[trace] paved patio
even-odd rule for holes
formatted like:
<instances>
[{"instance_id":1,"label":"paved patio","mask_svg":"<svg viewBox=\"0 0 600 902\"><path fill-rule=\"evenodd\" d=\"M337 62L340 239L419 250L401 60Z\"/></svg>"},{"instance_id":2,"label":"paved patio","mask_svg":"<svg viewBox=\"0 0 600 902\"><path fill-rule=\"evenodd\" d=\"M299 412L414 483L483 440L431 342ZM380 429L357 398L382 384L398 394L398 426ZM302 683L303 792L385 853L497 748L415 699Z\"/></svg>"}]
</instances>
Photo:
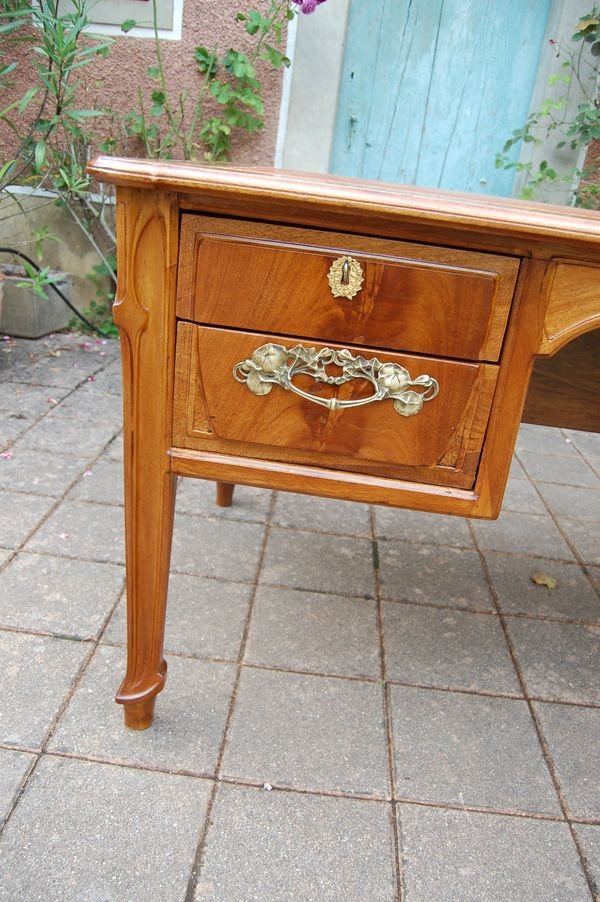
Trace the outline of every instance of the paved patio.
<instances>
[{"instance_id":1,"label":"paved patio","mask_svg":"<svg viewBox=\"0 0 600 902\"><path fill-rule=\"evenodd\" d=\"M342 900L590 902L600 880L600 436L523 426L503 514L497 523L477 522L238 488L232 509L215 508L213 485L187 480L179 488L167 634L169 679L150 732L127 733L112 698L123 669L124 613L118 344L62 335L37 342L0 342L0 822L0 900L92 902ZM533 583L533 574L556 578L556 589Z\"/></svg>"}]
</instances>

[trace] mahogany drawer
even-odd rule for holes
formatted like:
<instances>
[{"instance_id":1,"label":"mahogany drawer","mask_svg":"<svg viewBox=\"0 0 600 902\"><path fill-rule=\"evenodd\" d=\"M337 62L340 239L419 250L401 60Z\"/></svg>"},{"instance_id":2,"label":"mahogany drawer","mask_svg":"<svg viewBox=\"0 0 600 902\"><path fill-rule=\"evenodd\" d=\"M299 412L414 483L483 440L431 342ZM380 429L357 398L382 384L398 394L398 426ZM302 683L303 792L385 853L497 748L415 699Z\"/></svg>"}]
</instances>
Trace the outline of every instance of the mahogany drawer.
<instances>
[{"instance_id":1,"label":"mahogany drawer","mask_svg":"<svg viewBox=\"0 0 600 902\"><path fill-rule=\"evenodd\" d=\"M469 360L498 361L518 270L518 260L511 257L332 232L183 214L182 218L177 295L177 315L192 322L394 350ZM360 265L364 282L354 298L334 297L327 277L333 263L348 255Z\"/></svg>"},{"instance_id":2,"label":"mahogany drawer","mask_svg":"<svg viewBox=\"0 0 600 902\"><path fill-rule=\"evenodd\" d=\"M272 380L275 366L285 358L300 368L304 354L316 353L326 346L304 342L300 345L288 338L179 323L177 328L173 447L219 452L270 460L297 462L465 489L473 487L499 368L486 364L402 355L365 348L347 350L341 344L327 343L334 360L322 370L323 381L315 381L313 373L296 374L290 380L302 396L276 382L261 383L257 395L249 388L248 373L256 374L256 360ZM409 372L413 384L404 387L411 394L433 394L425 380L428 375L439 383L438 395L423 402L418 414L405 416L396 411L394 398L344 407L375 394L373 380L362 374L366 371L376 374L381 386L386 378L402 372L398 366ZM321 405L334 396L341 403L339 409ZM359 374L345 380L344 373L357 369ZM394 390L404 388L396 382L386 379ZM276 346L272 358L264 350ZM401 410L407 405L395 395Z\"/></svg>"}]
</instances>

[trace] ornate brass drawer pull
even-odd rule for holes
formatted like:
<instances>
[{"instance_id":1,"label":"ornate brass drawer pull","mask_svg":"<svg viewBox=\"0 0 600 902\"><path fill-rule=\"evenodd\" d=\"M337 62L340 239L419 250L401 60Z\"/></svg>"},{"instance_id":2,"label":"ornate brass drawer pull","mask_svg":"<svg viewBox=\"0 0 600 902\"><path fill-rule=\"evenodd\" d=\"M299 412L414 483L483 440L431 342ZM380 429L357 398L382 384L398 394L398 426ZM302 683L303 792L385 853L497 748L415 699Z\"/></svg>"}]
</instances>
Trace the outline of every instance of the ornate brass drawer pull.
<instances>
[{"instance_id":1,"label":"ornate brass drawer pull","mask_svg":"<svg viewBox=\"0 0 600 902\"><path fill-rule=\"evenodd\" d=\"M336 350L328 348L317 350L299 345L289 348L273 343L268 343L257 348L250 358L236 364L233 369L233 376L239 383L245 383L250 391L257 395L267 395L275 384L308 400L331 410L338 410L360 406L387 399L393 400L395 412L403 416L411 416L419 413L425 401L432 400L439 392L439 383L429 375L420 375L413 380L405 368L395 363L382 363L376 358L367 359L360 356L355 356L347 349ZM315 381L335 385L342 385L354 379L367 379L376 390L369 397L346 401L335 398L322 398L306 392L293 383L294 377L301 374L311 376ZM327 368L330 364L341 368L341 375L328 375Z\"/></svg>"}]
</instances>

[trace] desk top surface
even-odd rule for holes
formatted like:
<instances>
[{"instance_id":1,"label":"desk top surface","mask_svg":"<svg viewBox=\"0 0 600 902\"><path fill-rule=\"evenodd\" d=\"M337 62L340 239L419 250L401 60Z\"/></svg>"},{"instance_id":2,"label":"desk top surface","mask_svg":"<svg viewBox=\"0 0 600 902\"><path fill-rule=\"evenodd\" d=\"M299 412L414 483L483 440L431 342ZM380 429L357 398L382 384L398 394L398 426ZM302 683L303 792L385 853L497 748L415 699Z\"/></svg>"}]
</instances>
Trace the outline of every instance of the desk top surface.
<instances>
[{"instance_id":1,"label":"desk top surface","mask_svg":"<svg viewBox=\"0 0 600 902\"><path fill-rule=\"evenodd\" d=\"M243 202L249 216L256 214L259 206L285 209L285 205L324 215L323 226L338 225L338 220L352 212L353 217L387 220L401 216L405 223L421 227L461 229L465 235L465 245L474 243L467 236L472 233L521 242L526 253L535 244L544 256L579 246L588 260L594 257L600 263L600 214L592 211L532 202L362 180L338 176L296 172L270 168L255 168L97 156L87 169L95 179L123 187L176 192L190 198L200 195L208 203ZM540 238L549 246L540 246Z\"/></svg>"}]
</instances>

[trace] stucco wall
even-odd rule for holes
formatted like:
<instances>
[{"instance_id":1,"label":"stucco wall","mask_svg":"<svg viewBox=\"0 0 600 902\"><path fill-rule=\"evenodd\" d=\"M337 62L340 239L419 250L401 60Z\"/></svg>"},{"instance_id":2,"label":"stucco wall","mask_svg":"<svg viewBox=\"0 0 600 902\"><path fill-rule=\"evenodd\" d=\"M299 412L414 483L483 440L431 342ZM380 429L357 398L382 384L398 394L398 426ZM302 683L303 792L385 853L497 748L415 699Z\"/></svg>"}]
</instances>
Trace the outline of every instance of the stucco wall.
<instances>
[{"instance_id":1,"label":"stucco wall","mask_svg":"<svg viewBox=\"0 0 600 902\"><path fill-rule=\"evenodd\" d=\"M233 45L238 49L249 47L252 40L246 35L242 25L234 21L236 12L247 9L249 4L243 0L184 0L182 37L181 41L163 41L161 46L170 88L174 95L183 90L195 91L202 78L195 68L193 57L194 48L200 44L223 51ZM108 59L98 58L90 67L80 70L86 97L82 97L82 106L106 105L121 113L137 108L136 91L138 85L150 87L147 69L155 64L154 41L150 38L142 38L123 35L115 38ZM238 162L267 165L273 161L277 131L281 90L281 73L272 71L268 65L260 63L259 76L264 88L265 108L265 130L250 136L242 136L235 142L234 159ZM29 47L23 44L18 59L19 65L13 78L15 96L21 96L32 81L31 66L34 58ZM0 160L10 157L11 133L6 130L0 133ZM266 2L259 2L253 5L266 8Z\"/></svg>"},{"instance_id":2,"label":"stucco wall","mask_svg":"<svg viewBox=\"0 0 600 902\"><path fill-rule=\"evenodd\" d=\"M43 248L43 263L72 273L74 277L73 301L81 308L87 307L95 292L94 286L85 277L98 259L68 214L56 207L49 197L28 197L20 193L13 197L6 195L0 198L0 243L34 255L32 230L47 225L51 233L60 237L61 241L45 241ZM194 48L200 44L223 51L234 45L237 49L250 48L252 40L234 19L238 9L248 10L249 4L243 0L183 0L182 40L162 40L161 47L172 97L185 90L195 91L201 80L193 59ZM121 114L136 108L136 91L138 84L146 87L145 96L149 96L152 85L146 70L156 64L153 39L122 35L115 38L108 59L98 58L87 68L80 70L82 85L81 107L107 106ZM262 83L265 103L265 129L248 136L242 134L235 140L232 161L246 164L271 165L274 158L280 107L282 74L260 62L258 75ZM32 83L33 56L28 45L22 44L18 60L18 66L13 76L14 86L11 92L14 97L22 96ZM15 154L16 140L9 128L0 129L0 165ZM100 121L98 132L103 138L109 123ZM139 147L125 145L123 150L141 152ZM267 2L255 2L252 6L266 8ZM3 106L12 99L3 92Z\"/></svg>"}]
</instances>

